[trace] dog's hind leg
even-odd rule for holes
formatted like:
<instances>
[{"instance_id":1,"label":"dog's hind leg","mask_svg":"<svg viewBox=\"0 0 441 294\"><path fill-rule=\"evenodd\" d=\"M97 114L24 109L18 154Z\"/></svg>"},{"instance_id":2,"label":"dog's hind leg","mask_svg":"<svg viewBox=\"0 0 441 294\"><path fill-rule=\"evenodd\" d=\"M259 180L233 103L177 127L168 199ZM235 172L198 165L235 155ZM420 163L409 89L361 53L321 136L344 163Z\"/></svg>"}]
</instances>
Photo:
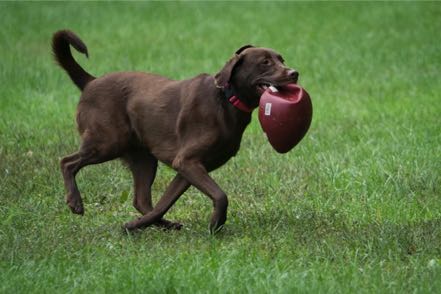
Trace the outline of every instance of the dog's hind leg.
<instances>
[{"instance_id":1,"label":"dog's hind leg","mask_svg":"<svg viewBox=\"0 0 441 294\"><path fill-rule=\"evenodd\" d=\"M157 224L163 222L169 222L162 218L163 216L182 194L187 190L190 185L191 184L180 175L178 173L167 188L166 192L164 194L156 205L153 210L141 217L135 220L125 224L125 229L130 231L136 229L140 229L149 226L153 224Z\"/></svg>"},{"instance_id":2,"label":"dog's hind leg","mask_svg":"<svg viewBox=\"0 0 441 294\"><path fill-rule=\"evenodd\" d=\"M80 155L79 152L74 153L74 154L67 156L62 159L60 163L62 174L63 175L65 188L67 192L66 197L66 202L70 208L73 213L84 215L84 209L82 201L75 179L75 175L78 170L79 169L74 167L77 165L80 159Z\"/></svg>"},{"instance_id":3,"label":"dog's hind leg","mask_svg":"<svg viewBox=\"0 0 441 294\"><path fill-rule=\"evenodd\" d=\"M76 183L75 177L79 170L85 166L100 163L114 159L118 157L117 148L103 147L107 144L103 144L98 141L85 137L79 151L63 158L60 163L62 173L64 180L65 187L67 192L66 197L66 201L68 205L73 213L83 215L84 213L84 209L82 199Z\"/></svg>"},{"instance_id":4,"label":"dog's hind leg","mask_svg":"<svg viewBox=\"0 0 441 294\"><path fill-rule=\"evenodd\" d=\"M139 149L135 150L132 150L124 155L123 159L126 161L132 173L134 182L134 194L133 205L143 216L153 210L152 202L151 187L155 179L158 161L155 157L151 155L149 151L145 149ZM183 226L179 223L173 222L161 218L154 223L155 225L169 229L179 229Z\"/></svg>"},{"instance_id":5,"label":"dog's hind leg","mask_svg":"<svg viewBox=\"0 0 441 294\"><path fill-rule=\"evenodd\" d=\"M132 150L123 156L124 161L128 164L130 170L131 170L134 182L134 193L133 206L143 215L147 213L153 209L152 205L151 192L151 187L155 178L156 174L157 166L157 159L150 154L148 150L142 149L137 150Z\"/></svg>"}]
</instances>

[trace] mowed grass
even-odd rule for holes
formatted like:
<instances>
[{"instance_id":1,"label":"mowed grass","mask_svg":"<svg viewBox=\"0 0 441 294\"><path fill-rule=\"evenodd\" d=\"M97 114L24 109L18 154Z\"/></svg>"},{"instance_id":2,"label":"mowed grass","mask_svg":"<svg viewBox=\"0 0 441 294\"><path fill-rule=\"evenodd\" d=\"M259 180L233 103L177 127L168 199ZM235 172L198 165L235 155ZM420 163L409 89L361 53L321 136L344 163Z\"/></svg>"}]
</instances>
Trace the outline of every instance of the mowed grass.
<instances>
[{"instance_id":1,"label":"mowed grass","mask_svg":"<svg viewBox=\"0 0 441 294\"><path fill-rule=\"evenodd\" d=\"M188 3L1 3L0 90L0 293L87 293L91 292L156 293L436 293L441 291L441 138L440 134L441 120L441 5L437 3L355 3L229 2L215 3L192 2ZM230 203L226 228L216 236L208 235L208 224L212 206L209 199L195 189L190 189L167 214L167 218L183 222L182 231L165 232L152 227L131 237L121 232L121 224L138 216L131 204L132 182L129 172L118 161L85 168L76 178L85 201L86 215L82 217L71 214L64 202L64 191L58 159L77 150L79 142L75 128L74 115L79 93L65 73L52 62L50 43L52 32L67 27L78 33L89 47L90 60L76 54L77 60L91 73L98 76L111 71L130 70L151 71L178 79L191 77L201 72L216 73L237 48L249 43L274 48L282 54L289 65L301 71L300 83L312 94L314 117L310 131L301 143L288 154L281 155L272 150L255 118L246 131L239 154L212 175L229 195ZM156 201L175 173L169 167L161 166L153 188Z\"/></svg>"}]
</instances>

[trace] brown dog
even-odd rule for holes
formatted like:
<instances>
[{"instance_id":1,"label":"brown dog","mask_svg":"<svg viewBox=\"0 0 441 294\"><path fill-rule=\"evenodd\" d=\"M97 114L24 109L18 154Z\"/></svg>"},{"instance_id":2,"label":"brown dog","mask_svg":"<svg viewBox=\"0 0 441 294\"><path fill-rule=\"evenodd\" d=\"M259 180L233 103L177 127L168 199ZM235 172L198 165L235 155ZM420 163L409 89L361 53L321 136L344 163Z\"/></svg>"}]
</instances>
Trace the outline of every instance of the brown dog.
<instances>
[{"instance_id":1,"label":"brown dog","mask_svg":"<svg viewBox=\"0 0 441 294\"><path fill-rule=\"evenodd\" d=\"M71 31L63 30L54 34L52 47L56 60L82 92L78 107L76 120L82 141L79 151L62 159L61 168L67 193L66 200L73 213L83 214L84 210L81 196L74 177L82 167L120 158L128 164L134 179L134 206L143 216L125 225L127 230L146 227L153 224L180 229L180 225L161 218L191 184L208 196L213 202L214 208L209 228L212 233L217 231L225 224L228 202L226 195L208 173L224 164L238 152L243 132L251 119L251 111L259 105L260 96L269 85L278 86L297 82L298 73L284 65L282 57L271 49L258 48L248 45L240 48L216 76L201 74L188 80L176 81L150 73L132 72L111 73L98 78L91 76L72 58L70 44L81 53L88 54L85 44ZM156 206L152 207L151 186L155 177L158 160L175 169L177 173Z\"/></svg>"}]
</instances>

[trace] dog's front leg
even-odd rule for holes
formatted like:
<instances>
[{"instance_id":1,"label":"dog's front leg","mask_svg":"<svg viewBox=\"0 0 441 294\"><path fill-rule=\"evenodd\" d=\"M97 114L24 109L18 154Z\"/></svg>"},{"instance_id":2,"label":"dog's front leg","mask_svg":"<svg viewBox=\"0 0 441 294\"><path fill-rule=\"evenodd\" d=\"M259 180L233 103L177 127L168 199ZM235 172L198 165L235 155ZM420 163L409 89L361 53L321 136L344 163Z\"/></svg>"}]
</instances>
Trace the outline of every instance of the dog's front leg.
<instances>
[{"instance_id":1,"label":"dog's front leg","mask_svg":"<svg viewBox=\"0 0 441 294\"><path fill-rule=\"evenodd\" d=\"M202 192L212 199L214 207L210 224L210 232L213 234L221 230L226 221L227 215L228 200L226 195L217 184L209 175L206 169L200 162L193 160L181 160L178 162L174 162L173 166L185 179Z\"/></svg>"}]
</instances>

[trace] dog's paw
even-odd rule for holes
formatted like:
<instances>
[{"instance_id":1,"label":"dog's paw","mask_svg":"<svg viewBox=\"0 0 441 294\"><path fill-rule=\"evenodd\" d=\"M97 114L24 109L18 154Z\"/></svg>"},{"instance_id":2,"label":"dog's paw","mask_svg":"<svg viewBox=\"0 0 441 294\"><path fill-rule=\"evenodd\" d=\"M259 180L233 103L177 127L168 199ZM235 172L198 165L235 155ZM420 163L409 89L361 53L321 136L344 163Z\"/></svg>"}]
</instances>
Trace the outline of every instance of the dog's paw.
<instances>
[{"instance_id":1,"label":"dog's paw","mask_svg":"<svg viewBox=\"0 0 441 294\"><path fill-rule=\"evenodd\" d=\"M226 214L227 213L219 214L215 212L214 213L211 219L209 227L210 234L214 235L215 234L216 234L222 230L227 219Z\"/></svg>"},{"instance_id":2,"label":"dog's paw","mask_svg":"<svg viewBox=\"0 0 441 294\"><path fill-rule=\"evenodd\" d=\"M182 224L181 224L177 222L172 222L162 218L158 221L153 223L153 225L165 230L179 230L182 228ZM140 227L139 225L139 221L140 217L136 220L131 222L126 223L123 227L123 230L127 232L128 233L145 228L145 225L144 227Z\"/></svg>"},{"instance_id":3,"label":"dog's paw","mask_svg":"<svg viewBox=\"0 0 441 294\"><path fill-rule=\"evenodd\" d=\"M218 225L217 221L215 224L211 223L209 227L209 231L211 235L214 235L218 233L223 229L224 225L225 224Z\"/></svg>"},{"instance_id":4,"label":"dog's paw","mask_svg":"<svg viewBox=\"0 0 441 294\"><path fill-rule=\"evenodd\" d=\"M71 209L72 213L80 215L84 215L84 207L81 198L80 199L73 197L69 197L68 195L66 202L70 209Z\"/></svg>"},{"instance_id":5,"label":"dog's paw","mask_svg":"<svg viewBox=\"0 0 441 294\"><path fill-rule=\"evenodd\" d=\"M180 230L183 226L181 223L177 222L168 221L168 220L161 218L157 223L156 221L155 225L166 230Z\"/></svg>"},{"instance_id":6,"label":"dog's paw","mask_svg":"<svg viewBox=\"0 0 441 294\"><path fill-rule=\"evenodd\" d=\"M127 223L121 226L121 233L123 233L125 235L129 235L133 236L134 235L138 232L139 232L143 231L140 229L132 228L128 227L128 223Z\"/></svg>"}]
</instances>

